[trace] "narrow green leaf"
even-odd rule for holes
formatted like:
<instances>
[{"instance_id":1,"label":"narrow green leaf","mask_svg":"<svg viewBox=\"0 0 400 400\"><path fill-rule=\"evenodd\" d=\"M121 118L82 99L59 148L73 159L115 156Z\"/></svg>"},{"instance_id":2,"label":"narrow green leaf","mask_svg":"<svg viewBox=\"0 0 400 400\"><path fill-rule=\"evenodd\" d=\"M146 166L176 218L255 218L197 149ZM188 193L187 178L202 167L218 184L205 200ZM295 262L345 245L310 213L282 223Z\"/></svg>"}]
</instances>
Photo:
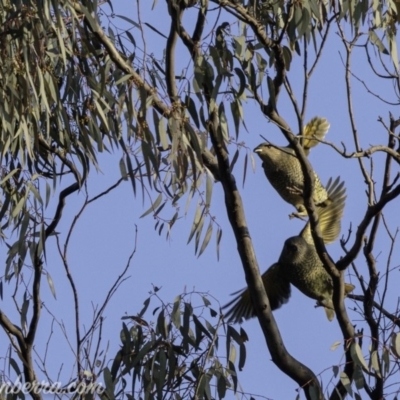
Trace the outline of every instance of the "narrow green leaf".
<instances>
[{"instance_id":1,"label":"narrow green leaf","mask_svg":"<svg viewBox=\"0 0 400 400\"><path fill-rule=\"evenodd\" d=\"M199 224L202 219L205 209L198 204L195 216L189 236L187 243L188 244L189 244L197 230L199 226Z\"/></svg>"},{"instance_id":2,"label":"narrow green leaf","mask_svg":"<svg viewBox=\"0 0 400 400\"><path fill-rule=\"evenodd\" d=\"M99 103L95 97L94 100L94 101L96 105L96 113L99 117L101 121L104 125L104 127L108 132L109 130L108 120L101 105L100 102Z\"/></svg>"},{"instance_id":3,"label":"narrow green leaf","mask_svg":"<svg viewBox=\"0 0 400 400\"><path fill-rule=\"evenodd\" d=\"M180 318L181 314L180 310L181 296L177 296L174 301L173 309L171 315L171 319L173 323L176 327L178 329L180 328L181 324Z\"/></svg>"},{"instance_id":4,"label":"narrow green leaf","mask_svg":"<svg viewBox=\"0 0 400 400\"><path fill-rule=\"evenodd\" d=\"M359 365L356 365L354 369L353 378L356 388L359 390L363 389L364 387L365 382L362 369Z\"/></svg>"},{"instance_id":5,"label":"narrow green leaf","mask_svg":"<svg viewBox=\"0 0 400 400\"><path fill-rule=\"evenodd\" d=\"M124 180L128 180L128 175L126 166L124 161L124 157L121 157L119 164L119 165L121 176Z\"/></svg>"},{"instance_id":6,"label":"narrow green leaf","mask_svg":"<svg viewBox=\"0 0 400 400\"><path fill-rule=\"evenodd\" d=\"M203 216L199 222L196 232L195 239L195 254L197 254L200 243L200 240L205 220L204 215L204 213L203 212ZM204 207L203 208L204 210Z\"/></svg>"},{"instance_id":7,"label":"narrow green leaf","mask_svg":"<svg viewBox=\"0 0 400 400\"><path fill-rule=\"evenodd\" d=\"M142 363L145 356L152 350L154 346L154 341L152 340L150 340L147 342L141 347L139 352L137 353L136 354L132 361L131 368L135 367L138 363Z\"/></svg>"},{"instance_id":8,"label":"narrow green leaf","mask_svg":"<svg viewBox=\"0 0 400 400\"><path fill-rule=\"evenodd\" d=\"M400 358L400 333L393 333L391 337L391 348L390 346L392 353L396 356L394 357Z\"/></svg>"},{"instance_id":9,"label":"narrow green leaf","mask_svg":"<svg viewBox=\"0 0 400 400\"><path fill-rule=\"evenodd\" d=\"M125 33L132 44L133 44L134 48L136 48L137 47L136 42L134 37L129 30L125 30Z\"/></svg>"},{"instance_id":10,"label":"narrow green leaf","mask_svg":"<svg viewBox=\"0 0 400 400\"><path fill-rule=\"evenodd\" d=\"M11 213L12 218L16 218L24 206L27 198L28 189L27 192L24 197L23 197L19 200L17 204L12 211L12 215Z\"/></svg>"},{"instance_id":11,"label":"narrow green leaf","mask_svg":"<svg viewBox=\"0 0 400 400\"><path fill-rule=\"evenodd\" d=\"M219 227L217 231L216 238L216 246L217 256L217 260L219 260L220 256L220 246L222 235L222 229Z\"/></svg>"},{"instance_id":12,"label":"narrow green leaf","mask_svg":"<svg viewBox=\"0 0 400 400\"><path fill-rule=\"evenodd\" d=\"M378 50L384 54L389 54L388 50L386 49L384 45L375 32L376 31L370 30L369 29L368 35L369 41L378 48Z\"/></svg>"},{"instance_id":13,"label":"narrow green leaf","mask_svg":"<svg viewBox=\"0 0 400 400\"><path fill-rule=\"evenodd\" d=\"M143 156L145 163L147 174L147 176L150 187L152 187L152 180L153 172L157 175L157 177L159 173L158 168L158 164L154 153L151 144L143 140L142 143L141 147ZM154 169L154 171L151 170L150 161Z\"/></svg>"},{"instance_id":14,"label":"narrow green leaf","mask_svg":"<svg viewBox=\"0 0 400 400\"><path fill-rule=\"evenodd\" d=\"M241 121L240 116L238 108L238 104L237 100L232 101L234 102L230 102L230 106L232 115L234 121L236 140L237 140L239 135L240 119Z\"/></svg>"},{"instance_id":15,"label":"narrow green leaf","mask_svg":"<svg viewBox=\"0 0 400 400\"><path fill-rule=\"evenodd\" d=\"M168 334L168 326L167 321L164 314L164 308L159 314L158 318L157 319L157 332L165 339L167 338Z\"/></svg>"},{"instance_id":16,"label":"narrow green leaf","mask_svg":"<svg viewBox=\"0 0 400 400\"><path fill-rule=\"evenodd\" d=\"M354 341L351 345L350 350L350 354L354 362L358 365L363 368L367 371L369 371L368 365L367 364L364 358L360 347L358 343Z\"/></svg>"},{"instance_id":17,"label":"narrow green leaf","mask_svg":"<svg viewBox=\"0 0 400 400\"><path fill-rule=\"evenodd\" d=\"M304 7L302 11L302 16L301 25L299 29L298 27L298 36L300 37L309 32L311 28L311 17L309 9L305 6L308 5L308 2L304 2Z\"/></svg>"},{"instance_id":18,"label":"narrow green leaf","mask_svg":"<svg viewBox=\"0 0 400 400\"><path fill-rule=\"evenodd\" d=\"M389 42L390 54L392 58L393 63L396 69L396 71L399 71L399 61L397 47L397 39L396 35L391 32L390 32L387 37L387 38Z\"/></svg>"},{"instance_id":19,"label":"narrow green leaf","mask_svg":"<svg viewBox=\"0 0 400 400\"><path fill-rule=\"evenodd\" d=\"M225 377L222 373L217 379L217 391L219 398L220 399L221 399L225 398L228 385Z\"/></svg>"},{"instance_id":20,"label":"narrow green leaf","mask_svg":"<svg viewBox=\"0 0 400 400\"><path fill-rule=\"evenodd\" d=\"M225 103L221 102L218 109L219 115L220 130L221 130L222 137L221 139L227 143L229 142L229 129L227 119L226 117L224 104Z\"/></svg>"},{"instance_id":21,"label":"narrow green leaf","mask_svg":"<svg viewBox=\"0 0 400 400\"><path fill-rule=\"evenodd\" d=\"M205 202L206 207L210 207L211 203L211 200L214 183L213 184L213 180L207 173L206 180L206 204Z\"/></svg>"},{"instance_id":22,"label":"narrow green leaf","mask_svg":"<svg viewBox=\"0 0 400 400\"><path fill-rule=\"evenodd\" d=\"M318 5L317 0L309 0L309 2L312 12L315 16L318 21L319 21L321 25L322 23L319 7L319 3Z\"/></svg>"},{"instance_id":23,"label":"narrow green leaf","mask_svg":"<svg viewBox=\"0 0 400 400\"><path fill-rule=\"evenodd\" d=\"M235 57L239 59L238 60L243 61L244 51L246 47L245 38L244 36L235 36L237 37L233 37L233 41L235 52Z\"/></svg>"},{"instance_id":24,"label":"narrow green leaf","mask_svg":"<svg viewBox=\"0 0 400 400\"><path fill-rule=\"evenodd\" d=\"M55 299L57 299L56 294L54 283L52 279L50 274L47 271L46 275L48 284L52 294Z\"/></svg>"},{"instance_id":25,"label":"narrow green leaf","mask_svg":"<svg viewBox=\"0 0 400 400\"><path fill-rule=\"evenodd\" d=\"M16 168L14 169L5 176L4 177L2 180L1 178L0 185L2 185L7 181L15 174L20 171L19 168Z\"/></svg>"},{"instance_id":26,"label":"narrow green leaf","mask_svg":"<svg viewBox=\"0 0 400 400\"><path fill-rule=\"evenodd\" d=\"M196 316L197 315L193 315L192 317L195 324L201 332L205 334L212 342L213 338L205 327L204 327Z\"/></svg>"},{"instance_id":27,"label":"narrow green leaf","mask_svg":"<svg viewBox=\"0 0 400 400\"><path fill-rule=\"evenodd\" d=\"M288 72L289 70L290 72L290 68L292 59L292 53L288 47L287 46L283 46L283 57L285 62L285 66Z\"/></svg>"},{"instance_id":28,"label":"narrow green leaf","mask_svg":"<svg viewBox=\"0 0 400 400\"><path fill-rule=\"evenodd\" d=\"M30 303L28 299L26 298L25 298L22 305L21 310L21 315L20 313L21 319L21 327L23 330L27 329L27 314L29 309L29 305Z\"/></svg>"},{"instance_id":29,"label":"narrow green leaf","mask_svg":"<svg viewBox=\"0 0 400 400\"><path fill-rule=\"evenodd\" d=\"M234 392L238 391L237 390L238 381L236 369L234 364L235 363L229 360L228 362L229 370L232 371L231 374L231 378L233 382L234 386Z\"/></svg>"},{"instance_id":30,"label":"narrow green leaf","mask_svg":"<svg viewBox=\"0 0 400 400\"><path fill-rule=\"evenodd\" d=\"M212 235L213 226L213 222L211 220L207 229L206 234L203 241L202 245L199 252L198 256L199 258L204 251L209 243L210 240Z\"/></svg>"},{"instance_id":31,"label":"narrow green leaf","mask_svg":"<svg viewBox=\"0 0 400 400\"><path fill-rule=\"evenodd\" d=\"M182 342L182 346L185 352L187 353L189 349L189 335L190 321L190 317L192 314L192 310L193 312L191 305L188 303L184 303L184 304L183 325L180 331L181 331L182 336L183 340Z\"/></svg>"},{"instance_id":32,"label":"narrow green leaf","mask_svg":"<svg viewBox=\"0 0 400 400\"><path fill-rule=\"evenodd\" d=\"M51 187L49 183L47 181L46 183L46 191L45 206L47 209L47 205L48 206L51 194ZM1 221L1 217L0 219Z\"/></svg>"},{"instance_id":33,"label":"narrow green leaf","mask_svg":"<svg viewBox=\"0 0 400 400\"><path fill-rule=\"evenodd\" d=\"M236 349L234 345L232 343L231 345L229 355L229 361L233 364L235 363L236 359Z\"/></svg>"},{"instance_id":34,"label":"narrow green leaf","mask_svg":"<svg viewBox=\"0 0 400 400\"><path fill-rule=\"evenodd\" d=\"M25 247L26 241L26 237L25 237L27 229L28 228L31 217L32 216L28 213L30 212L25 212L25 214L22 220L22 222L20 226L19 237L19 242L22 247L20 247L20 253L23 247L24 249Z\"/></svg>"},{"instance_id":35,"label":"narrow green leaf","mask_svg":"<svg viewBox=\"0 0 400 400\"><path fill-rule=\"evenodd\" d=\"M246 358L246 348L244 344L245 343L241 343L239 347L239 361L238 366L240 371L242 371L245 364Z\"/></svg>"},{"instance_id":36,"label":"narrow green leaf","mask_svg":"<svg viewBox=\"0 0 400 400\"><path fill-rule=\"evenodd\" d=\"M131 19L123 15L114 14L116 15L114 16L122 19L139 29L141 29L140 25L138 23Z\"/></svg>"},{"instance_id":37,"label":"narrow green leaf","mask_svg":"<svg viewBox=\"0 0 400 400\"><path fill-rule=\"evenodd\" d=\"M212 304L211 303L208 299L207 297L203 296L201 296L202 299L205 306L208 307Z\"/></svg>"},{"instance_id":38,"label":"narrow green leaf","mask_svg":"<svg viewBox=\"0 0 400 400\"><path fill-rule=\"evenodd\" d=\"M155 211L160 204L163 198L162 193L160 193L154 203L152 203L151 207L144 213L139 217L142 218Z\"/></svg>"},{"instance_id":39,"label":"narrow green leaf","mask_svg":"<svg viewBox=\"0 0 400 400\"><path fill-rule=\"evenodd\" d=\"M167 359L164 348L160 348L157 357L159 365L159 369L157 379L155 379L156 383L158 398L161 399L163 398L163 388L164 388L167 369Z\"/></svg>"},{"instance_id":40,"label":"narrow green leaf","mask_svg":"<svg viewBox=\"0 0 400 400\"><path fill-rule=\"evenodd\" d=\"M204 390L205 394L205 398L208 400L212 400L213 398L212 393L211 395L210 381L210 377L207 373L205 376L205 386Z\"/></svg>"},{"instance_id":41,"label":"narrow green leaf","mask_svg":"<svg viewBox=\"0 0 400 400\"><path fill-rule=\"evenodd\" d=\"M337 349L341 344L341 341L337 341L335 342L331 345L330 350L333 351Z\"/></svg>"},{"instance_id":42,"label":"narrow green leaf","mask_svg":"<svg viewBox=\"0 0 400 400\"><path fill-rule=\"evenodd\" d=\"M376 350L374 350L371 354L370 360L370 364L371 366L375 371L376 375L380 378L382 378L380 371L380 367L378 358L378 354Z\"/></svg>"},{"instance_id":43,"label":"narrow green leaf","mask_svg":"<svg viewBox=\"0 0 400 400\"><path fill-rule=\"evenodd\" d=\"M132 74L125 74L121 76L122 77L118 79L115 83L116 86L118 86L130 79L132 78Z\"/></svg>"},{"instance_id":44,"label":"narrow green leaf","mask_svg":"<svg viewBox=\"0 0 400 400\"><path fill-rule=\"evenodd\" d=\"M351 382L349 378L345 372L341 372L340 375L340 380L343 385L345 388L348 394L352 397L353 395L353 391L351 387Z\"/></svg>"},{"instance_id":45,"label":"narrow green leaf","mask_svg":"<svg viewBox=\"0 0 400 400\"><path fill-rule=\"evenodd\" d=\"M9 360L11 366L14 370L16 372L17 376L21 376L21 372L17 363L14 358L10 357Z\"/></svg>"},{"instance_id":46,"label":"narrow green leaf","mask_svg":"<svg viewBox=\"0 0 400 400\"><path fill-rule=\"evenodd\" d=\"M160 237L165 224L163 222L160 226L158 233Z\"/></svg>"},{"instance_id":47,"label":"narrow green leaf","mask_svg":"<svg viewBox=\"0 0 400 400\"><path fill-rule=\"evenodd\" d=\"M235 342L239 344L239 345L243 343L243 339L241 335L237 332L235 328L231 326L228 326L228 330L230 335L235 341Z\"/></svg>"},{"instance_id":48,"label":"narrow green leaf","mask_svg":"<svg viewBox=\"0 0 400 400\"><path fill-rule=\"evenodd\" d=\"M248 159L248 154L246 153L244 161L243 178L242 182L242 186L244 187L246 178L247 171Z\"/></svg>"},{"instance_id":49,"label":"narrow green leaf","mask_svg":"<svg viewBox=\"0 0 400 400\"><path fill-rule=\"evenodd\" d=\"M146 299L143 304L144 304L144 306L138 315L139 318L142 318L148 307L149 306L151 297L150 297Z\"/></svg>"},{"instance_id":50,"label":"narrow green leaf","mask_svg":"<svg viewBox=\"0 0 400 400\"><path fill-rule=\"evenodd\" d=\"M236 97L237 99L241 98L242 94L243 94L246 87L246 77L242 69L236 67L235 69L234 67L234 71L237 75L239 79L239 87L237 91L237 95Z\"/></svg>"},{"instance_id":51,"label":"narrow green leaf","mask_svg":"<svg viewBox=\"0 0 400 400\"><path fill-rule=\"evenodd\" d=\"M232 173L235 164L236 164L237 161L239 156L239 150L236 150L231 162L230 166L230 170Z\"/></svg>"},{"instance_id":52,"label":"narrow green leaf","mask_svg":"<svg viewBox=\"0 0 400 400\"><path fill-rule=\"evenodd\" d=\"M382 355L383 367L384 375L387 376L388 372L389 374L390 366L390 354L388 349L386 346L383 348Z\"/></svg>"},{"instance_id":53,"label":"narrow green leaf","mask_svg":"<svg viewBox=\"0 0 400 400\"><path fill-rule=\"evenodd\" d=\"M158 33L158 34L166 39L168 39L167 36L166 36L153 26L150 24L146 22L143 23L146 25L155 32Z\"/></svg>"},{"instance_id":54,"label":"narrow green leaf","mask_svg":"<svg viewBox=\"0 0 400 400\"><path fill-rule=\"evenodd\" d=\"M106 390L108 394L107 398L113 398L113 395L115 387L111 372L107 366L103 371L103 376Z\"/></svg>"},{"instance_id":55,"label":"narrow green leaf","mask_svg":"<svg viewBox=\"0 0 400 400\"><path fill-rule=\"evenodd\" d=\"M187 95L185 98L185 103L190 115L194 122L197 128L200 129L200 122L199 117L197 112L197 108L195 103L191 97Z\"/></svg>"},{"instance_id":56,"label":"narrow green leaf","mask_svg":"<svg viewBox=\"0 0 400 400\"><path fill-rule=\"evenodd\" d=\"M218 75L212 92L211 95L211 99L215 102L216 102L219 92L220 86L222 82L222 75Z\"/></svg>"}]
</instances>

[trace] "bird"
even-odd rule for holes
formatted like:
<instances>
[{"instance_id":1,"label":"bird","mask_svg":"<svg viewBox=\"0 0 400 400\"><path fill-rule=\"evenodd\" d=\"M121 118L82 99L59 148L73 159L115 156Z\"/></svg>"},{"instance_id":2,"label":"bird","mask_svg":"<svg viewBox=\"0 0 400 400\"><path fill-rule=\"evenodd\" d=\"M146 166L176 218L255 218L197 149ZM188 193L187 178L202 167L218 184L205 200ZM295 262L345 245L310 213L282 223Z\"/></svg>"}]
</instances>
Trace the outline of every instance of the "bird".
<instances>
[{"instance_id":1,"label":"bird","mask_svg":"<svg viewBox=\"0 0 400 400\"><path fill-rule=\"evenodd\" d=\"M303 236L295 236L286 240L281 254L278 261L281 273L287 280L304 294L309 297L316 300L319 305L323 306L328 320L332 321L335 315L332 299L333 293L333 285L332 278L325 269L313 243L307 242ZM354 290L354 286L345 282L344 287L345 296Z\"/></svg>"},{"instance_id":2,"label":"bird","mask_svg":"<svg viewBox=\"0 0 400 400\"><path fill-rule=\"evenodd\" d=\"M304 177L300 162L297 157L294 148L290 145L283 147L277 146L268 142L264 142L257 146L254 150L262 160L262 166L268 180L282 198L295 207L298 213L293 215L302 216L306 216L307 214L304 204L303 192L304 190ZM320 140L323 140L329 129L330 125L326 119L321 117L315 117L304 127L301 142L302 146L306 155L308 155L311 148L316 146ZM323 207L327 206L331 201L325 188L322 184L315 170L314 175L315 182L313 198L316 205Z\"/></svg>"},{"instance_id":3,"label":"bird","mask_svg":"<svg viewBox=\"0 0 400 400\"><path fill-rule=\"evenodd\" d=\"M324 307L328 319L332 320L334 316L332 301L333 286L331 278L324 268L319 258L315 248L312 236L310 223L308 221L299 234L286 240L278 260L262 274L262 279L269 301L271 310L276 310L289 301L291 294L291 285L297 287L303 294L316 300ZM320 230L325 244L331 244L339 237L346 196L346 188L338 176L333 182L330 178L326 187L329 196L333 201L325 207L317 208ZM245 288L232 294L234 298L223 307L225 320L229 323L238 323L256 316L251 300L249 288ZM353 285L345 284L346 295L354 289Z\"/></svg>"}]
</instances>

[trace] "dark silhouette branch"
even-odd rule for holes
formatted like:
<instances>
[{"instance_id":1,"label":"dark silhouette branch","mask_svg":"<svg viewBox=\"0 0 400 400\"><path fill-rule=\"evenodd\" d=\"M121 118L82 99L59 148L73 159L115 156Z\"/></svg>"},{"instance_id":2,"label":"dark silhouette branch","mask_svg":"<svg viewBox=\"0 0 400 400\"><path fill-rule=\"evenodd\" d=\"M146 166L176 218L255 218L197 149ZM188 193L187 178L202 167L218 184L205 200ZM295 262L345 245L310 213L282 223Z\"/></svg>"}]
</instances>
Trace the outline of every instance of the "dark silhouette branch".
<instances>
[{"instance_id":1,"label":"dark silhouette branch","mask_svg":"<svg viewBox=\"0 0 400 400\"><path fill-rule=\"evenodd\" d=\"M382 305L375 301L372 302L373 307L377 309L380 312L387 318L397 326L400 327L400 319L396 315L391 313L382 306ZM358 295L352 294L351 293L346 296L350 299L364 303L366 301L366 297L362 295Z\"/></svg>"},{"instance_id":2,"label":"dark silhouette branch","mask_svg":"<svg viewBox=\"0 0 400 400\"><path fill-rule=\"evenodd\" d=\"M342 150L337 146L333 143L325 140L320 140L316 137L315 140L327 145L334 149L338 153L345 158L349 159L354 158L352 159L363 158L369 158L373 154L377 152L383 152L390 156L398 163L400 164L400 154L392 148L384 145L379 145L371 146L367 149L348 153L344 144L342 142L343 150Z\"/></svg>"}]
</instances>

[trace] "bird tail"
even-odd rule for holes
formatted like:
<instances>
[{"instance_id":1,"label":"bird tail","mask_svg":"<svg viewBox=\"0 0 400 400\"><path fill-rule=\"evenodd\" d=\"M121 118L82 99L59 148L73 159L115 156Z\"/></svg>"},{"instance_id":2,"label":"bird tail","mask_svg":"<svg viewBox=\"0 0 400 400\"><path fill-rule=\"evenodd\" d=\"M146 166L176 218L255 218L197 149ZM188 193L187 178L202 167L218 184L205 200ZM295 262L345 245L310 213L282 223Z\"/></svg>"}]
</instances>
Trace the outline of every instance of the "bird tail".
<instances>
[{"instance_id":1,"label":"bird tail","mask_svg":"<svg viewBox=\"0 0 400 400\"><path fill-rule=\"evenodd\" d=\"M332 308L328 307L325 307L324 305L324 309L327 317L329 321L332 321L333 320L335 316L335 312Z\"/></svg>"},{"instance_id":2,"label":"bird tail","mask_svg":"<svg viewBox=\"0 0 400 400\"><path fill-rule=\"evenodd\" d=\"M330 127L330 125L326 118L319 117L313 117L307 124L303 129L303 147L307 155L310 149L318 144L320 140L323 140L327 133Z\"/></svg>"}]
</instances>

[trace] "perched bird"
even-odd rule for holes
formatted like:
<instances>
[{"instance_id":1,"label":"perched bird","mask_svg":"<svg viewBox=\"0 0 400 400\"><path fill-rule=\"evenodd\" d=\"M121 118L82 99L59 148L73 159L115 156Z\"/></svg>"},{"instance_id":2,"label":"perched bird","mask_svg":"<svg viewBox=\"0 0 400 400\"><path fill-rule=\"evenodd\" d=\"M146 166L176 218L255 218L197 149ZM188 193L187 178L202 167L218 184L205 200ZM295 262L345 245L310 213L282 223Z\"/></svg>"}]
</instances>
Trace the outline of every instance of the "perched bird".
<instances>
[{"instance_id":1,"label":"perched bird","mask_svg":"<svg viewBox=\"0 0 400 400\"><path fill-rule=\"evenodd\" d=\"M329 320L333 320L334 314L332 300L332 282L331 278L324 268L315 249L309 221L298 235L286 240L281 254L277 263L273 264L262 276L263 281L272 311L278 308L283 304L287 303L291 294L291 283L306 295L316 300L324 307ZM346 197L344 184L338 177L334 182L330 179L327 185L327 192L332 202L324 208L318 208L319 225L325 244L333 243L340 233L341 221ZM238 323L243 319L253 318L256 314L251 301L249 289L246 288L238 292L233 293L236 297L222 308L226 310L225 317L228 322ZM346 284L346 295L354 288L352 285Z\"/></svg>"},{"instance_id":2,"label":"perched bird","mask_svg":"<svg viewBox=\"0 0 400 400\"><path fill-rule=\"evenodd\" d=\"M304 177L300 163L292 146L281 147L265 142L256 147L253 151L259 155L264 164L262 164L266 177L282 198L287 202L293 205L301 216L307 214L304 205L303 193L304 189ZM329 129L330 125L325 118L315 117L304 127L302 138L302 146L307 156L311 148L316 146L319 142L313 138L316 138L322 141ZM315 184L313 199L317 206L327 206L331 201L326 190L322 184L318 176L314 170Z\"/></svg>"}]
</instances>

